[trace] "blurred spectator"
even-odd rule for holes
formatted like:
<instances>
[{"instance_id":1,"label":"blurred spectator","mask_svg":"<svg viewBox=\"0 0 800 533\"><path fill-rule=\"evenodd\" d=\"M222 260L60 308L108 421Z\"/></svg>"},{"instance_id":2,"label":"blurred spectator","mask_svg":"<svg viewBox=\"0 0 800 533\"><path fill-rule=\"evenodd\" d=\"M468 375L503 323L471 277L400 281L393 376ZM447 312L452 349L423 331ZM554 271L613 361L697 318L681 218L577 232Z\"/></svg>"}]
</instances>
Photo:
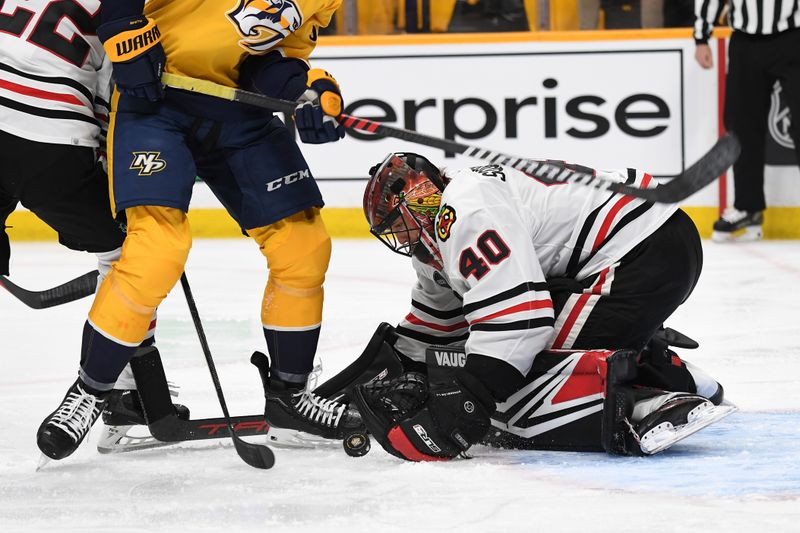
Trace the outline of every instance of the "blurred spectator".
<instances>
[{"instance_id":1,"label":"blurred spectator","mask_svg":"<svg viewBox=\"0 0 800 533\"><path fill-rule=\"evenodd\" d=\"M689 27L693 26L695 18L694 13L694 0L665 0L663 3L663 27Z\"/></svg>"},{"instance_id":2,"label":"blurred spectator","mask_svg":"<svg viewBox=\"0 0 800 533\"><path fill-rule=\"evenodd\" d=\"M580 24L582 30L602 28L613 29L657 28L665 26L666 18L668 11L671 21L675 19L675 12L682 13L677 4L690 3L694 0L578 0ZM692 17L693 12L690 6L689 12ZM687 25L691 25L691 19Z\"/></svg>"},{"instance_id":3,"label":"blurred spectator","mask_svg":"<svg viewBox=\"0 0 800 533\"><path fill-rule=\"evenodd\" d=\"M492 32L515 31L525 31L530 30L524 0L459 0L456 4L452 19L449 25L448 32Z\"/></svg>"}]
</instances>

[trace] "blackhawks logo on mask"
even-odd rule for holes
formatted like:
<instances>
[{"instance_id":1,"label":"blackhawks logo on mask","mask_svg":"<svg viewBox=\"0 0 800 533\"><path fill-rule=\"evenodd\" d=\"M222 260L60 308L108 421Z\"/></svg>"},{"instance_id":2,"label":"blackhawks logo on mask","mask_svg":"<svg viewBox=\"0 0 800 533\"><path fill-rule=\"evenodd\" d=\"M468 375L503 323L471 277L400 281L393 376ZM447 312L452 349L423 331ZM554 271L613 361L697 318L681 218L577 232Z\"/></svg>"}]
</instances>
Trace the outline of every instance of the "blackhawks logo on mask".
<instances>
[{"instance_id":1,"label":"blackhawks logo on mask","mask_svg":"<svg viewBox=\"0 0 800 533\"><path fill-rule=\"evenodd\" d=\"M436 234L439 240L446 241L450 236L452 227L457 218L455 209L446 204L442 206L437 218L436 229Z\"/></svg>"}]
</instances>

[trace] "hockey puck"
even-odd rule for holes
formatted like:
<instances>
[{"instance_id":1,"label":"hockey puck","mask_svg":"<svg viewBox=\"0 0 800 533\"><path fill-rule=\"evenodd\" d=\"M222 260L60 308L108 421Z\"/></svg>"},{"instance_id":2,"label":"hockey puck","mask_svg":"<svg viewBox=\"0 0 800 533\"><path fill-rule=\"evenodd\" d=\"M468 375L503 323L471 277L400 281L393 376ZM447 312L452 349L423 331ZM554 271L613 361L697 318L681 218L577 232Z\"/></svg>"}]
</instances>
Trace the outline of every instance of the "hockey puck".
<instances>
[{"instance_id":1,"label":"hockey puck","mask_svg":"<svg viewBox=\"0 0 800 533\"><path fill-rule=\"evenodd\" d=\"M371 447L370 439L366 433L353 433L345 437L342 444L345 451L350 457L360 457L366 455L369 451Z\"/></svg>"}]
</instances>

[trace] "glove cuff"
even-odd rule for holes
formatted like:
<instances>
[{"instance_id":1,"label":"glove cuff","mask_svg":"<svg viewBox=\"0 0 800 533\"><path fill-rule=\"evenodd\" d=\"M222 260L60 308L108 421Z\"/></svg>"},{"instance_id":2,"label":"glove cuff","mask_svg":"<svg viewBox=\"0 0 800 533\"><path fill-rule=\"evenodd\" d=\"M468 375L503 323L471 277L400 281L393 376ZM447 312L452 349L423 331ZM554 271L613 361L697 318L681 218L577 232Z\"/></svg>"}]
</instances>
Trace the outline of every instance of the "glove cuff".
<instances>
[{"instance_id":1,"label":"glove cuff","mask_svg":"<svg viewBox=\"0 0 800 533\"><path fill-rule=\"evenodd\" d=\"M115 63L126 62L136 59L142 54L159 43L161 39L161 34L154 20L141 16L116 20L98 26L97 33L110 60Z\"/></svg>"}]
</instances>

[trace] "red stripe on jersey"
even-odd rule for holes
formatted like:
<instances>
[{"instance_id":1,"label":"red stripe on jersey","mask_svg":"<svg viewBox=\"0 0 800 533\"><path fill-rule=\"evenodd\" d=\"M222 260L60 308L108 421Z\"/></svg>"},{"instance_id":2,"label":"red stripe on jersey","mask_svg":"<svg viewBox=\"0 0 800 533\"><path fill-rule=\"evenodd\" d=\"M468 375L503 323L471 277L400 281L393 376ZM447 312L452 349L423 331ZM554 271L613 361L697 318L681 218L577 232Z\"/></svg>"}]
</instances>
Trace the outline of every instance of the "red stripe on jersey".
<instances>
[{"instance_id":1,"label":"red stripe on jersey","mask_svg":"<svg viewBox=\"0 0 800 533\"><path fill-rule=\"evenodd\" d=\"M395 426L387 434L388 439L392 447L408 460L415 461L443 461L448 460L448 458L429 455L423 453L418 450L409 439L400 426Z\"/></svg>"},{"instance_id":2,"label":"red stripe on jersey","mask_svg":"<svg viewBox=\"0 0 800 533\"><path fill-rule=\"evenodd\" d=\"M410 313L404 318L410 323L443 332L451 332L460 329L466 328L468 324L465 320L451 325L445 325L427 322Z\"/></svg>"},{"instance_id":3,"label":"red stripe on jersey","mask_svg":"<svg viewBox=\"0 0 800 533\"><path fill-rule=\"evenodd\" d=\"M612 224L614 219L621 209L635 199L629 196L625 196L619 200L612 208L604 220L592 246L593 251L597 249L606 237ZM647 188L652 180L652 176L645 172L644 174L640 188Z\"/></svg>"},{"instance_id":4,"label":"red stripe on jersey","mask_svg":"<svg viewBox=\"0 0 800 533\"><path fill-rule=\"evenodd\" d=\"M553 307L552 302L549 298L544 300L535 300L521 303L480 318L470 321L470 324L475 324L496 318L498 317L520 312L527 311L550 308Z\"/></svg>"},{"instance_id":5,"label":"red stripe on jersey","mask_svg":"<svg viewBox=\"0 0 800 533\"><path fill-rule=\"evenodd\" d=\"M613 222L616 216L623 207L635 199L629 196L626 196L618 200L609 212L603 222L592 247L593 251L597 249L606 237Z\"/></svg>"},{"instance_id":6,"label":"red stripe on jersey","mask_svg":"<svg viewBox=\"0 0 800 533\"><path fill-rule=\"evenodd\" d=\"M369 124L368 122L367 130L372 133L374 133L377 129L379 125L379 123L375 122L370 122Z\"/></svg>"},{"instance_id":7,"label":"red stripe on jersey","mask_svg":"<svg viewBox=\"0 0 800 533\"><path fill-rule=\"evenodd\" d=\"M56 101L84 107L84 103L79 100L78 98L71 94L55 93L34 88L21 85L5 80L0 80L0 88L1 88L24 95L52 101Z\"/></svg>"},{"instance_id":8,"label":"red stripe on jersey","mask_svg":"<svg viewBox=\"0 0 800 533\"><path fill-rule=\"evenodd\" d=\"M591 294L581 294L574 306L571 310L566 320L552 345L552 348L557 349L562 347L570 331L588 300Z\"/></svg>"},{"instance_id":9,"label":"red stripe on jersey","mask_svg":"<svg viewBox=\"0 0 800 533\"><path fill-rule=\"evenodd\" d=\"M607 267L600 272L594 286L592 287L591 292L593 294L601 294L602 288L606 280L606 277L611 267Z\"/></svg>"}]
</instances>

